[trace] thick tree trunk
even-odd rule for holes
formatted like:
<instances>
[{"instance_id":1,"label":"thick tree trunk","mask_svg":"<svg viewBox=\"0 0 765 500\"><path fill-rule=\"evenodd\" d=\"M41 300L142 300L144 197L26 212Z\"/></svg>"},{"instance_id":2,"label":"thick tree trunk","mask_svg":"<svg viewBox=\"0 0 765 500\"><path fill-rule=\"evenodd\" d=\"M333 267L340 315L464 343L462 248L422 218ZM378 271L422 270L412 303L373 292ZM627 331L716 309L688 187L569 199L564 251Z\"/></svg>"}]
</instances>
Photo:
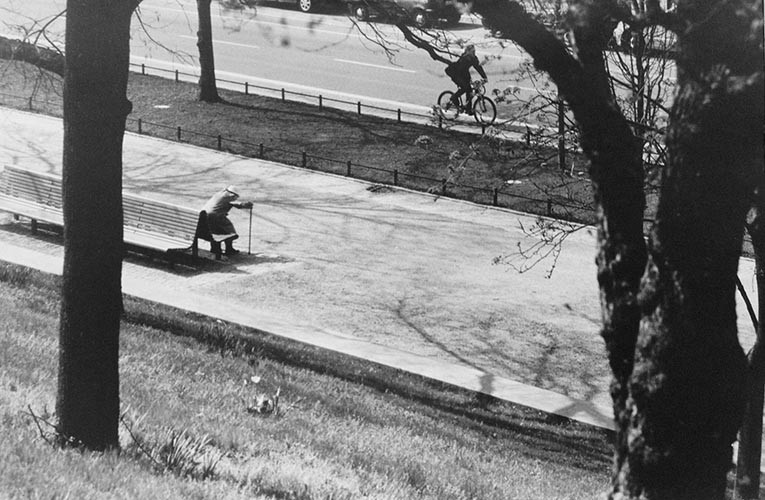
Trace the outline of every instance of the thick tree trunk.
<instances>
[{"instance_id":1,"label":"thick tree trunk","mask_svg":"<svg viewBox=\"0 0 765 500\"><path fill-rule=\"evenodd\" d=\"M123 0L68 0L67 5L66 30L66 65L64 87L64 144L63 151L64 253L57 408L58 430L64 440L98 450L118 446L119 393L118 348L121 307L121 266L123 254L121 181L122 171L122 147L126 116L132 107L126 97L129 61L129 31L131 15L136 3Z\"/></svg>"},{"instance_id":2,"label":"thick tree trunk","mask_svg":"<svg viewBox=\"0 0 765 500\"><path fill-rule=\"evenodd\" d=\"M764 185L761 180L757 200L754 219L749 228L755 255L756 277L758 297L757 341L748 355L749 373L747 399L739 439L736 489L739 496L745 499L759 499L762 445L763 409L765 401L765 326L762 321L765 316L765 240L765 195L762 191Z\"/></svg>"},{"instance_id":3,"label":"thick tree trunk","mask_svg":"<svg viewBox=\"0 0 765 500\"><path fill-rule=\"evenodd\" d=\"M199 90L199 100L206 102L218 102L220 99L217 88L215 71L213 41L210 10L211 4L211 0L197 0L198 24L197 41L197 45L199 53L200 69Z\"/></svg>"},{"instance_id":4,"label":"thick tree trunk","mask_svg":"<svg viewBox=\"0 0 765 500\"><path fill-rule=\"evenodd\" d=\"M617 474L613 498L668 499L724 499L732 446L741 420L746 394L746 360L737 338L735 302L737 268L745 220L763 158L762 142L763 108L761 21L755 38L748 39L756 17L762 20L762 8L737 2L711 2L688 0L678 3L678 13L689 27L679 34L678 91L670 117L667 140L668 162L663 173L661 195L640 298L643 311L627 407L630 417L627 456Z\"/></svg>"},{"instance_id":5,"label":"thick tree trunk","mask_svg":"<svg viewBox=\"0 0 765 500\"><path fill-rule=\"evenodd\" d=\"M583 148L590 161L598 216L598 273L604 324L603 333L613 374L612 393L617 428L612 499L723 499L732 446L740 420L744 401L745 359L737 340L735 309L735 280L745 214L751 200L754 165L762 165L762 5L688 0L678 7L678 18L686 22L680 38L679 79L680 91L674 105L668 146L670 162L666 169L660 206L648 262L642 233L643 195L641 151L623 116L604 87L601 49L610 29L603 22L610 18L607 2L573 1L570 22L574 27L578 59L570 58L558 41L514 3L503 0L481 0L473 4L490 28L521 45L533 58L536 66L550 75L570 105L581 130Z\"/></svg>"},{"instance_id":6,"label":"thick tree trunk","mask_svg":"<svg viewBox=\"0 0 765 500\"><path fill-rule=\"evenodd\" d=\"M613 376L611 388L617 431L614 470L619 471L626 459L629 437L628 381L632 372L635 346L640 318L637 296L646 261L646 248L643 233L643 219L645 204L641 147L624 116L615 104L605 69L602 52L610 34L601 24L597 30L577 29L578 60L573 59L563 44L515 3L504 0L484 0L475 4L475 10L481 14L490 28L513 40L532 56L537 68L548 73L571 108L579 126L583 150L590 161L590 176L593 183L598 221L598 246L597 261L603 325L601 333L605 341Z\"/></svg>"}]
</instances>

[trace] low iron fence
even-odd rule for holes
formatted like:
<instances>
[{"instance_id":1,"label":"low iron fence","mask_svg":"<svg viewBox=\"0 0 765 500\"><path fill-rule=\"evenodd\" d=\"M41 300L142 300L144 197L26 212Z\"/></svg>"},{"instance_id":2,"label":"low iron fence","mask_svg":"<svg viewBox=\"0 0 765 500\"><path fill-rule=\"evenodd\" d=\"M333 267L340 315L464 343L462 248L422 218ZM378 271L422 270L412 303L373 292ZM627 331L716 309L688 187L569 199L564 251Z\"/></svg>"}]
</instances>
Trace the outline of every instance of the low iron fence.
<instances>
[{"instance_id":1,"label":"low iron fence","mask_svg":"<svg viewBox=\"0 0 765 500\"><path fill-rule=\"evenodd\" d=\"M525 212L587 223L592 222L593 212L589 202L577 203L562 195L539 198L512 192L511 188L474 186L453 182L445 178L438 179L385 168L367 165L348 159L329 158L311 154L304 150L299 151L280 148L255 142L250 142L180 127L148 122L140 118L127 118L127 131L169 139L242 155L360 179L381 184L428 192L441 196L466 200L481 204L514 209ZM375 116L386 113L401 123L406 117L415 117L427 124L432 115L376 106L310 94L290 91L283 89L227 80L217 80L231 85L240 86L247 95L253 90L270 93L285 102L288 96L300 97L303 102L310 101L321 108L328 102L350 106L360 115L366 110L376 111ZM14 106L61 116L62 108L60 100L45 100L0 93L3 103L13 102ZM184 77L196 79L196 75L179 71L132 64L140 67L140 74L148 75L148 70L172 74L177 83ZM527 145L531 143L531 132L527 129L524 136ZM438 121L433 126L442 126Z\"/></svg>"}]
</instances>

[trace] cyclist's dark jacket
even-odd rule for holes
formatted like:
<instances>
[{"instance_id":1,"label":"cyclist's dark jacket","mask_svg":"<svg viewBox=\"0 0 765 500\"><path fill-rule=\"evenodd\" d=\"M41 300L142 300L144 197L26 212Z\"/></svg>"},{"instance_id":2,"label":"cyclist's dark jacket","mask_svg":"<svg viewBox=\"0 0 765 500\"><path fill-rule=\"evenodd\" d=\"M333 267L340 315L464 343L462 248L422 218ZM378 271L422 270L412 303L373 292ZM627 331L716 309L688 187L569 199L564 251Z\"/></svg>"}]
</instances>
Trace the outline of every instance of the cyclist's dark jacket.
<instances>
[{"instance_id":1,"label":"cyclist's dark jacket","mask_svg":"<svg viewBox=\"0 0 765 500\"><path fill-rule=\"evenodd\" d=\"M472 65L483 79L487 79L486 74L475 54L468 53L460 56L459 59L449 64L446 69L446 74L455 80L465 80L470 81L470 68Z\"/></svg>"}]
</instances>

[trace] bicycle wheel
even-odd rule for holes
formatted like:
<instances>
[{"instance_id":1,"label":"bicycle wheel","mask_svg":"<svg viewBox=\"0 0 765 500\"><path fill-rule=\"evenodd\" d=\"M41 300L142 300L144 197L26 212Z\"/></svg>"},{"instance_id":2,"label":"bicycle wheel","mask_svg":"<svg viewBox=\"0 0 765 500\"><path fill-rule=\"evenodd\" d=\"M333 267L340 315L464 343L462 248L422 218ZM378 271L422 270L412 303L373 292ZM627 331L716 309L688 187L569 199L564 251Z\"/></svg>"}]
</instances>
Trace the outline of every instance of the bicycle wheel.
<instances>
[{"instance_id":1,"label":"bicycle wheel","mask_svg":"<svg viewBox=\"0 0 765 500\"><path fill-rule=\"evenodd\" d=\"M493 124L496 118L496 106L492 100L484 96L476 96L473 107L475 121L482 125L489 125Z\"/></svg>"},{"instance_id":2,"label":"bicycle wheel","mask_svg":"<svg viewBox=\"0 0 765 500\"><path fill-rule=\"evenodd\" d=\"M443 92L439 95L437 103L441 113L443 117L451 120L456 119L457 115L458 115L460 106L459 105L455 105L451 102L454 92L448 90Z\"/></svg>"}]
</instances>

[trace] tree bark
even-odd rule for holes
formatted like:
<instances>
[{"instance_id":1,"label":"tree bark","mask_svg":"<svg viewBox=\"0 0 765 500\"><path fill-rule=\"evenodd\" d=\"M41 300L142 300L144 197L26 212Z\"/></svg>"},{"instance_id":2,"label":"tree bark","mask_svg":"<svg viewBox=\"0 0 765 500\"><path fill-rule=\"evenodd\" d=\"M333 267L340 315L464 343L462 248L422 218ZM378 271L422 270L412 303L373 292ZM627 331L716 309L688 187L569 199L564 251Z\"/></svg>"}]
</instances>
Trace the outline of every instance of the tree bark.
<instances>
[{"instance_id":1,"label":"tree bark","mask_svg":"<svg viewBox=\"0 0 765 500\"><path fill-rule=\"evenodd\" d=\"M737 338L735 302L737 268L742 242L745 219L762 166L763 87L762 74L762 3L685 0L678 3L678 15L686 24L678 34L678 91L673 105L667 137L668 162L663 172L660 200L649 249L649 260L641 287L642 316L627 407L630 416L627 455L616 475L613 498L670 499L724 499L732 445L740 424L746 395L746 359Z\"/></svg>"},{"instance_id":2,"label":"tree bark","mask_svg":"<svg viewBox=\"0 0 765 500\"><path fill-rule=\"evenodd\" d=\"M205 102L219 102L220 98L218 93L215 72L213 40L211 22L211 0L197 0L198 23L197 40L197 45L199 53L200 68L199 91L199 100Z\"/></svg>"},{"instance_id":3,"label":"tree bark","mask_svg":"<svg viewBox=\"0 0 765 500\"><path fill-rule=\"evenodd\" d=\"M137 2L121 0L68 0L66 23L66 65L64 83L63 205L64 219L64 261L60 326L57 410L59 435L68 443L97 450L118 447L119 394L118 351L121 306L121 268L123 253L122 222L122 148L126 117L132 107L126 96L129 62L130 19Z\"/></svg>"},{"instance_id":4,"label":"tree bark","mask_svg":"<svg viewBox=\"0 0 765 500\"><path fill-rule=\"evenodd\" d=\"M605 86L602 53L605 37L610 36L609 3L586 0L572 1L569 21L575 32L577 59L567 54L562 44L514 3L503 0L477 0L474 6L489 28L516 42L531 55L537 68L548 73L568 102L581 129L582 146L589 159L598 215L598 277L604 326L602 331L614 377L611 388L617 429L611 499L723 499L732 446L742 414L747 363L737 339L735 308L735 281L745 215L750 203L755 169L762 170L763 87L762 82L762 3L685 0L678 5L677 17L682 23L678 61L678 95L674 104L667 143L670 157L665 172L657 218L647 259L642 226L644 204L641 149Z\"/></svg>"},{"instance_id":5,"label":"tree bark","mask_svg":"<svg viewBox=\"0 0 765 500\"><path fill-rule=\"evenodd\" d=\"M626 458L628 446L628 428L630 415L627 403L640 315L637 298L640 280L646 264L646 249L643 230L643 217L645 205L641 148L627 121L615 103L607 77L602 53L608 37L602 25L593 30L586 26L577 29L578 61L556 37L524 11L518 4L504 0L476 1L475 8L490 28L513 40L531 55L537 68L548 73L569 105L580 128L582 147L590 162L590 177L593 183L597 220L598 253L596 257L603 326L601 334L605 341L609 362L613 375L611 390L617 431L614 458L614 478Z\"/></svg>"},{"instance_id":6,"label":"tree bark","mask_svg":"<svg viewBox=\"0 0 765 500\"><path fill-rule=\"evenodd\" d=\"M762 320L765 314L765 225L765 199L763 191L764 183L760 180L753 220L748 227L755 255L755 269L758 294L758 320L756 326L757 335L755 344L747 356L749 366L746 403L739 438L736 490L740 497L746 499L759 499L762 445L763 409L765 405L765 346L763 342L765 330Z\"/></svg>"}]
</instances>

